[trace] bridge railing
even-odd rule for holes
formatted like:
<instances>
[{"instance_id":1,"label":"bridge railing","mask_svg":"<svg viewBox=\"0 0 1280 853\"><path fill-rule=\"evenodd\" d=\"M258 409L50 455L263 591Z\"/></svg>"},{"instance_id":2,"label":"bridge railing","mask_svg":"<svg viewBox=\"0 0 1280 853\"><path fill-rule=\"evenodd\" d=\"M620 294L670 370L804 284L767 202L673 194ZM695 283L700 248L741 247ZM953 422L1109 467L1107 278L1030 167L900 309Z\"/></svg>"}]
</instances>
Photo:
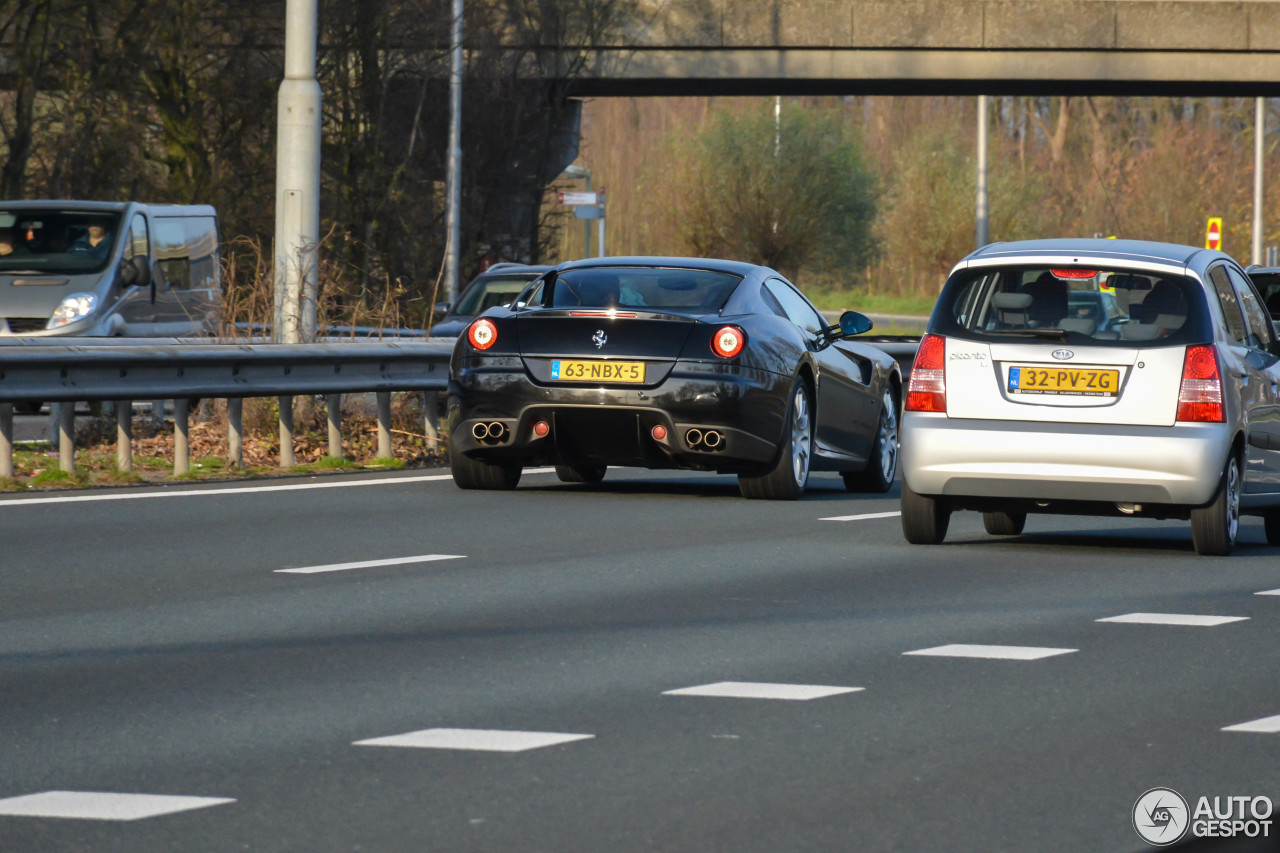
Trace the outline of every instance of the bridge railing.
<instances>
[{"instance_id":1,"label":"bridge railing","mask_svg":"<svg viewBox=\"0 0 1280 853\"><path fill-rule=\"evenodd\" d=\"M240 468L243 454L242 402L245 398L279 397L280 466L294 466L293 395L326 395L330 456L341 456L341 394L374 392L377 396L378 458L391 458L391 392L442 392L446 387L452 342L399 341L299 344L222 344L182 340L60 339L57 345L38 339L0 339L0 477L13 477L13 403L30 402L61 403L57 431L60 468L74 472L74 404L78 402L115 402L117 419L117 466L123 472L132 471L132 402L136 400L174 400L174 475L189 472L189 402L197 398L227 398L229 464ZM434 430L435 405L427 405L427 427Z\"/></svg>"}]
</instances>

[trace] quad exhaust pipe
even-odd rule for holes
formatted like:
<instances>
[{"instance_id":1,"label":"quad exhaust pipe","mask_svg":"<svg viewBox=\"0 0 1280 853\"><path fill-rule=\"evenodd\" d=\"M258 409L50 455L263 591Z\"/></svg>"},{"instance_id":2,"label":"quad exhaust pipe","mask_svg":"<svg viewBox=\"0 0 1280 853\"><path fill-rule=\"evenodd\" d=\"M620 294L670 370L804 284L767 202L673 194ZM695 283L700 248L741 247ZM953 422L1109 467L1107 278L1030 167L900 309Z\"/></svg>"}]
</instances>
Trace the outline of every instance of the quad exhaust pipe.
<instances>
[{"instance_id":1,"label":"quad exhaust pipe","mask_svg":"<svg viewBox=\"0 0 1280 853\"><path fill-rule=\"evenodd\" d=\"M686 441L691 448L698 450L713 451L721 447L724 441L724 435L717 430L702 430L693 427L686 432Z\"/></svg>"},{"instance_id":2,"label":"quad exhaust pipe","mask_svg":"<svg viewBox=\"0 0 1280 853\"><path fill-rule=\"evenodd\" d=\"M480 441L497 442L501 441L506 433L506 428L504 424L497 421L487 423L479 422L473 425L472 430L473 437Z\"/></svg>"}]
</instances>

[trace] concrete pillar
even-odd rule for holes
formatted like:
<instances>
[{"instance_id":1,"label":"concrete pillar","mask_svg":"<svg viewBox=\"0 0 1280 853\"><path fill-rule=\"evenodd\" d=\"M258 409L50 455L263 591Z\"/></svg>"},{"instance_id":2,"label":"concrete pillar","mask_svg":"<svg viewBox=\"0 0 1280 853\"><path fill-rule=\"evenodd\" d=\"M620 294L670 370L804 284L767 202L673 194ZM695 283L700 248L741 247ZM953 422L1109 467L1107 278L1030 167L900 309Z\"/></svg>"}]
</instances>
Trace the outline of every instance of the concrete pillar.
<instances>
[{"instance_id":1,"label":"concrete pillar","mask_svg":"<svg viewBox=\"0 0 1280 853\"><path fill-rule=\"evenodd\" d=\"M174 468L174 475L180 475L188 473L190 469L189 448L189 399L184 397L174 399L174 451L175 455Z\"/></svg>"},{"instance_id":2,"label":"concrete pillar","mask_svg":"<svg viewBox=\"0 0 1280 853\"><path fill-rule=\"evenodd\" d=\"M9 402L0 402L0 478L10 478L14 477L13 456L13 404Z\"/></svg>"},{"instance_id":3,"label":"concrete pillar","mask_svg":"<svg viewBox=\"0 0 1280 853\"><path fill-rule=\"evenodd\" d=\"M377 419L378 423L377 458L384 459L393 458L391 431L391 392L377 392Z\"/></svg>"},{"instance_id":4,"label":"concrete pillar","mask_svg":"<svg viewBox=\"0 0 1280 853\"><path fill-rule=\"evenodd\" d=\"M341 422L341 394L329 394L326 398L328 429L328 455L333 458L343 458Z\"/></svg>"},{"instance_id":5,"label":"concrete pillar","mask_svg":"<svg viewBox=\"0 0 1280 853\"><path fill-rule=\"evenodd\" d=\"M243 428L242 424L243 410L243 398L228 398L228 464L235 468L243 468Z\"/></svg>"},{"instance_id":6,"label":"concrete pillar","mask_svg":"<svg viewBox=\"0 0 1280 853\"><path fill-rule=\"evenodd\" d=\"M132 473L132 401L123 400L116 403L117 440L117 471L124 474Z\"/></svg>"},{"instance_id":7,"label":"concrete pillar","mask_svg":"<svg viewBox=\"0 0 1280 853\"><path fill-rule=\"evenodd\" d=\"M67 473L74 473L74 455L75 451L74 440L74 427L75 405L73 401L62 402L59 408L58 435L59 461L61 470Z\"/></svg>"},{"instance_id":8,"label":"concrete pillar","mask_svg":"<svg viewBox=\"0 0 1280 853\"><path fill-rule=\"evenodd\" d=\"M283 396L279 398L280 455L280 465L284 468L290 468L296 465L294 450L294 429L293 396Z\"/></svg>"}]
</instances>

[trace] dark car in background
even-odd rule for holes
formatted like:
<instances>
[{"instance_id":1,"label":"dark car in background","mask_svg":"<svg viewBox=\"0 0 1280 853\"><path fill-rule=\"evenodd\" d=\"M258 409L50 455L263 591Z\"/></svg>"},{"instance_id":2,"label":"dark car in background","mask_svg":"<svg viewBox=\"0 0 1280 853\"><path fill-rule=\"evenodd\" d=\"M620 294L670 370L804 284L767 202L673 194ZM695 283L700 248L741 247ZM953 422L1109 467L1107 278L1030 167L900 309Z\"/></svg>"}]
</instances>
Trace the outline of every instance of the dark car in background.
<instances>
[{"instance_id":1,"label":"dark car in background","mask_svg":"<svg viewBox=\"0 0 1280 853\"><path fill-rule=\"evenodd\" d=\"M1267 311L1273 320L1280 320L1280 267L1263 267L1252 266L1245 269L1246 273L1259 293Z\"/></svg>"},{"instance_id":2,"label":"dark car in background","mask_svg":"<svg viewBox=\"0 0 1280 853\"><path fill-rule=\"evenodd\" d=\"M443 316L431 326L429 338L439 338L456 339L474 318L489 308L510 302L527 287L530 282L552 267L544 265L530 265L503 262L492 265L471 281L462 291L453 303L443 303L437 308Z\"/></svg>"},{"instance_id":3,"label":"dark car in background","mask_svg":"<svg viewBox=\"0 0 1280 853\"><path fill-rule=\"evenodd\" d=\"M838 471L849 490L887 491L896 475L901 374L897 362L883 351L851 337L871 329L869 318L847 311L833 327L799 290L773 269L739 262L675 258L603 258L568 262L548 271L509 305L491 308L467 327L454 348L448 394L449 451L453 478L460 488L514 489L525 466L551 464L563 482L599 483L609 466L686 469L737 475L741 493L747 498L796 499L804 492L811 470Z\"/></svg>"}]
</instances>

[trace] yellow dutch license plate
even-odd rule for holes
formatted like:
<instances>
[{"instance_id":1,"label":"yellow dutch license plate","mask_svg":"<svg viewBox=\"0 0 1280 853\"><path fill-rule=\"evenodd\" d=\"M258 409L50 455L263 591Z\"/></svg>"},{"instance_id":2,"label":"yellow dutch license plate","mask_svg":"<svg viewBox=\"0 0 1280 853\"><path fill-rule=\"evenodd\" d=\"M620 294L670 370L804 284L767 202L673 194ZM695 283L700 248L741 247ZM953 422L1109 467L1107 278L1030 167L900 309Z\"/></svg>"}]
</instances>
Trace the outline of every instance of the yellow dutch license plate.
<instances>
[{"instance_id":1,"label":"yellow dutch license plate","mask_svg":"<svg viewBox=\"0 0 1280 853\"><path fill-rule=\"evenodd\" d=\"M1014 365L1009 368L1008 381L1008 391L1012 394L1068 395L1079 396L1113 397L1118 394L1119 370L1113 369L1075 367L1043 367L1028 365Z\"/></svg>"},{"instance_id":2,"label":"yellow dutch license plate","mask_svg":"<svg viewBox=\"0 0 1280 853\"><path fill-rule=\"evenodd\" d=\"M563 381L612 382L641 383L645 382L645 362L590 361L562 360L551 361L551 380Z\"/></svg>"}]
</instances>

